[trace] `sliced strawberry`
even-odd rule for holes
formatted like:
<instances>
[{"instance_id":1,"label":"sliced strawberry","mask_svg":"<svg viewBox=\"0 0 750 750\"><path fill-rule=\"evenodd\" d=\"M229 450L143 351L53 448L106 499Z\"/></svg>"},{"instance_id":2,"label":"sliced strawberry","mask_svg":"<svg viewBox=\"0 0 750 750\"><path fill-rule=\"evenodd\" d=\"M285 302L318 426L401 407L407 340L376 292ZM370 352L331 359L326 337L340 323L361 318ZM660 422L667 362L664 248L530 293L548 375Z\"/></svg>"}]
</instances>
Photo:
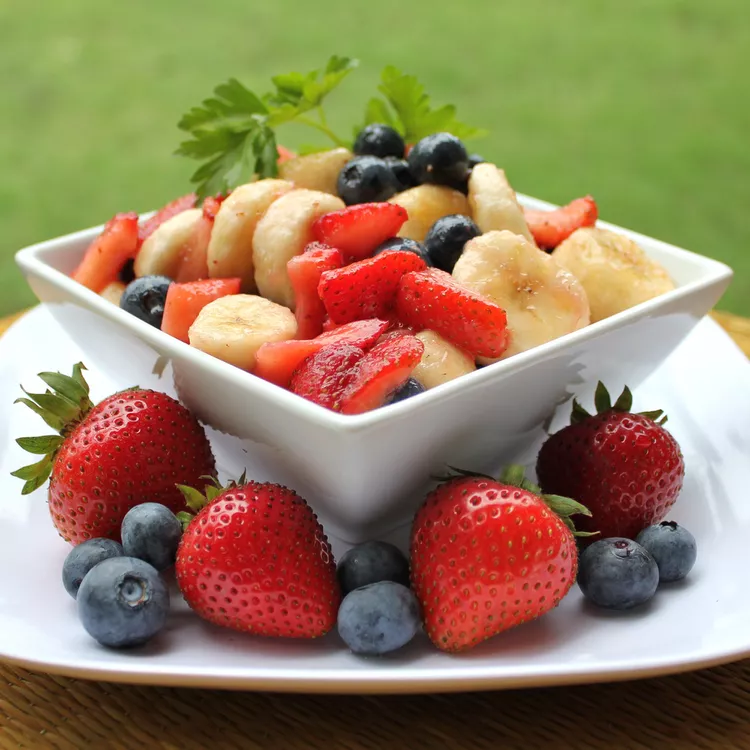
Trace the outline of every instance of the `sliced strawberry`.
<instances>
[{"instance_id":1,"label":"sliced strawberry","mask_svg":"<svg viewBox=\"0 0 750 750\"><path fill-rule=\"evenodd\" d=\"M313 236L318 240L338 248L348 257L356 260L366 258L384 241L396 235L408 218L407 210L396 204L384 203L366 203L351 206L345 209L327 214L316 220L312 227Z\"/></svg>"},{"instance_id":2,"label":"sliced strawberry","mask_svg":"<svg viewBox=\"0 0 750 750\"><path fill-rule=\"evenodd\" d=\"M117 280L120 272L128 260L135 256L138 248L138 215L134 213L118 214L107 223L102 232L88 247L80 264L71 277L88 288L98 293Z\"/></svg>"},{"instance_id":3,"label":"sliced strawberry","mask_svg":"<svg viewBox=\"0 0 750 750\"><path fill-rule=\"evenodd\" d=\"M312 243L305 248L303 254L292 257L287 264L288 276L295 295L295 314L298 326L297 339L310 339L321 333L326 312L317 290L323 272L343 267L344 259L340 250L321 243Z\"/></svg>"},{"instance_id":4,"label":"sliced strawberry","mask_svg":"<svg viewBox=\"0 0 750 750\"><path fill-rule=\"evenodd\" d=\"M225 196L207 197L203 204L203 215L196 223L191 236L182 250L180 264L175 279L179 284L208 278L209 274L207 262L207 252L215 217Z\"/></svg>"},{"instance_id":5,"label":"sliced strawberry","mask_svg":"<svg viewBox=\"0 0 750 750\"><path fill-rule=\"evenodd\" d=\"M341 396L355 374L355 365L365 356L363 350L350 344L338 343L325 346L304 361L294 373L291 382L291 391L319 405L338 411L341 405Z\"/></svg>"},{"instance_id":6,"label":"sliced strawberry","mask_svg":"<svg viewBox=\"0 0 750 750\"><path fill-rule=\"evenodd\" d=\"M392 309L397 288L401 277L407 272L425 269L425 262L415 254L407 251L392 250L384 252L374 257L359 261L337 270L324 272L317 290L329 316L336 323L344 323L356 320L384 317Z\"/></svg>"},{"instance_id":7,"label":"sliced strawberry","mask_svg":"<svg viewBox=\"0 0 750 750\"><path fill-rule=\"evenodd\" d=\"M278 155L277 164L281 164L294 158L296 158L296 154L292 151L281 145L277 145L277 151Z\"/></svg>"},{"instance_id":8,"label":"sliced strawberry","mask_svg":"<svg viewBox=\"0 0 750 750\"><path fill-rule=\"evenodd\" d=\"M490 300L457 284L448 273L431 267L427 270L409 273L402 277L396 297L396 312L403 322L417 330L431 329L458 347L473 355L493 358L501 356L508 344L507 320L505 311Z\"/></svg>"},{"instance_id":9,"label":"sliced strawberry","mask_svg":"<svg viewBox=\"0 0 750 750\"><path fill-rule=\"evenodd\" d=\"M598 207L592 196L586 196L576 199L567 205L551 211L542 211L526 209L524 213L528 227L535 241L540 248L550 250L556 247L578 229L584 227L595 226L598 216Z\"/></svg>"},{"instance_id":10,"label":"sliced strawberry","mask_svg":"<svg viewBox=\"0 0 750 750\"><path fill-rule=\"evenodd\" d=\"M327 314L323 319L322 328L322 332L329 332L336 329L340 325L333 322Z\"/></svg>"},{"instance_id":11,"label":"sliced strawberry","mask_svg":"<svg viewBox=\"0 0 750 750\"><path fill-rule=\"evenodd\" d=\"M358 321L340 326L329 332L321 334L315 339L263 343L257 352L253 374L287 389L294 372L304 360L324 347L332 344L345 343L355 346L365 351L375 344L379 337L387 328L387 322L377 319Z\"/></svg>"},{"instance_id":12,"label":"sliced strawberry","mask_svg":"<svg viewBox=\"0 0 750 750\"><path fill-rule=\"evenodd\" d=\"M139 243L142 244L160 225L176 215L194 207L197 199L195 193L190 193L174 200L166 205L150 218L142 222L139 227L138 234Z\"/></svg>"},{"instance_id":13,"label":"sliced strawberry","mask_svg":"<svg viewBox=\"0 0 750 750\"><path fill-rule=\"evenodd\" d=\"M204 217L214 220L221 205L228 196L229 194L225 195L220 194L215 196L210 196L205 199L202 208Z\"/></svg>"},{"instance_id":14,"label":"sliced strawberry","mask_svg":"<svg viewBox=\"0 0 750 750\"><path fill-rule=\"evenodd\" d=\"M424 343L410 334L392 335L386 334L387 337L371 349L357 364L352 378L342 395L340 409L342 413L349 414L363 413L382 406L390 395L405 383L420 360L424 351Z\"/></svg>"},{"instance_id":15,"label":"sliced strawberry","mask_svg":"<svg viewBox=\"0 0 750 750\"><path fill-rule=\"evenodd\" d=\"M188 332L201 310L209 303L222 297L239 293L241 281L238 277L227 279L206 279L192 282L171 284L168 289L165 304L161 330L184 342L189 343Z\"/></svg>"}]
</instances>

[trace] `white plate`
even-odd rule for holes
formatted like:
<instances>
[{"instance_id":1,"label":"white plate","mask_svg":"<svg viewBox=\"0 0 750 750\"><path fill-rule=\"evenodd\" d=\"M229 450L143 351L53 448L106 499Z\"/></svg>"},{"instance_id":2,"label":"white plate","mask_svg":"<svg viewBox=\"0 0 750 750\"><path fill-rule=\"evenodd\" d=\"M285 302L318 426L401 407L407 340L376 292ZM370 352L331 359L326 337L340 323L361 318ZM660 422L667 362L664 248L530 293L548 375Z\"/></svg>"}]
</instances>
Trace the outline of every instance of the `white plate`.
<instances>
[{"instance_id":1,"label":"white plate","mask_svg":"<svg viewBox=\"0 0 750 750\"><path fill-rule=\"evenodd\" d=\"M556 611L535 622L493 639L463 656L439 654L422 636L394 657L367 661L351 655L334 633L317 642L295 642L247 637L207 625L191 614L176 594L174 612L166 632L146 648L128 653L108 651L91 640L77 622L74 604L60 584L60 568L68 547L57 535L49 519L43 490L25 498L20 495L20 482L8 474L26 460L14 438L40 433L41 421L22 406L12 406L20 382L32 387L39 370L66 369L86 357L42 306L23 318L0 341L0 566L4 580L0 592L0 658L31 668L74 676L137 683L314 692L430 692L548 685L632 678L681 671L733 660L750 654L750 598L746 593L745 554L750 533L750 460L750 365L731 341L711 320L704 320L670 358L636 393L637 408L667 408L670 427L683 447L687 468L685 488L672 516L693 531L699 543L699 563L687 581L661 590L648 608L625 615L596 612L586 607L576 587ZM263 479L263 468L222 440L215 441L221 471L234 473L246 463L253 476ZM135 383L106 381L98 372L88 373L95 399ZM172 391L168 373L162 380L145 371L139 384ZM124 358L132 343L122 340Z\"/></svg>"}]
</instances>

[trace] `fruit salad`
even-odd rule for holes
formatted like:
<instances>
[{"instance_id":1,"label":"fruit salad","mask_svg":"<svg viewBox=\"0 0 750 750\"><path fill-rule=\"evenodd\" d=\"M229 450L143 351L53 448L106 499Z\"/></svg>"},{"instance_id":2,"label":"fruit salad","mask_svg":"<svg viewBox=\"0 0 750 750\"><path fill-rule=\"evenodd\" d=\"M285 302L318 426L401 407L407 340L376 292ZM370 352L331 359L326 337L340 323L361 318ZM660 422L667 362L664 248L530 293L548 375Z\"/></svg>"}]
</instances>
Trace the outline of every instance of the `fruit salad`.
<instances>
[{"instance_id":1,"label":"fruit salad","mask_svg":"<svg viewBox=\"0 0 750 750\"><path fill-rule=\"evenodd\" d=\"M574 401L570 424L546 439L537 456L538 485L527 478L524 466L508 466L498 478L453 468L423 499L412 520L410 542L404 551L379 538L354 546L336 561L323 527L308 502L289 487L242 477L222 484L216 475L214 455L202 427L184 406L165 394L133 387L94 404L80 363L70 375L48 372L39 375L49 390L19 398L51 427L55 434L18 439L19 445L40 459L14 472L27 495L46 483L51 519L59 534L72 546L62 565L62 586L75 601L79 621L92 638L108 648L135 648L158 636L169 622L173 596L165 575L173 571L177 589L195 615L218 627L269 638L316 639L336 629L342 646L361 656L382 657L426 636L440 650L454 655L551 612L576 586L592 606L622 612L643 606L657 594L660 586L688 578L697 558L696 540L688 530L667 518L681 492L685 467L679 444L664 426L663 411L635 412L628 388L613 403L602 383L596 390L593 415ZM355 320L327 333L329 342L345 327L348 343L319 346L291 375L291 386L333 408L371 408L386 392L407 398L423 386L411 374L422 353L421 339L388 329L386 320ZM342 391L338 379L320 380L320 372L352 372Z\"/></svg>"},{"instance_id":2,"label":"fruit salad","mask_svg":"<svg viewBox=\"0 0 750 750\"><path fill-rule=\"evenodd\" d=\"M598 208L592 196L581 197L554 211L524 210L502 166L469 151L464 141L478 132L456 119L452 106L432 108L420 83L390 67L383 72L379 98L368 102L366 121L351 143L332 135L322 114L312 125L332 137L335 147L298 155L276 144L276 128L292 119L309 125L310 112L322 112L322 100L352 71L355 61L333 57L323 71L274 77L272 92L258 97L233 80L184 117L179 126L191 135L179 153L208 160L196 173L197 191L176 199L145 220L130 212L115 216L89 247L72 278L134 315L181 341L318 404L344 414L358 414L399 401L582 328L675 288L667 272L631 239L597 226ZM253 158L237 162L237 143L243 143Z\"/></svg>"}]
</instances>

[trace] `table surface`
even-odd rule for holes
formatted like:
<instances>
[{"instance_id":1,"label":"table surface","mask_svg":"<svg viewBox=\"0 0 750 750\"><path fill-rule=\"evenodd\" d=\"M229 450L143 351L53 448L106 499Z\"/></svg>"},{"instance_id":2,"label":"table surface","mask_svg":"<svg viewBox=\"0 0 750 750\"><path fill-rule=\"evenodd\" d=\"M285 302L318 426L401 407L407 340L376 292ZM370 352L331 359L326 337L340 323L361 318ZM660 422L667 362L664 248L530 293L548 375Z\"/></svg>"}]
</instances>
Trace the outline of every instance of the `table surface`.
<instances>
[{"instance_id":1,"label":"table surface","mask_svg":"<svg viewBox=\"0 0 750 750\"><path fill-rule=\"evenodd\" d=\"M442 749L500 750L507 748L646 750L652 748L724 750L750 747L750 659L738 663L682 675L626 683L458 695L373 697L355 696L307 696L146 687L91 682L29 672L19 668L0 666L0 748L7 748L159 748L163 750L255 748L369 750L388 746L398 750ZM718 312L712 314L750 357L750 320ZM0 320L0 335L14 319Z\"/></svg>"}]
</instances>

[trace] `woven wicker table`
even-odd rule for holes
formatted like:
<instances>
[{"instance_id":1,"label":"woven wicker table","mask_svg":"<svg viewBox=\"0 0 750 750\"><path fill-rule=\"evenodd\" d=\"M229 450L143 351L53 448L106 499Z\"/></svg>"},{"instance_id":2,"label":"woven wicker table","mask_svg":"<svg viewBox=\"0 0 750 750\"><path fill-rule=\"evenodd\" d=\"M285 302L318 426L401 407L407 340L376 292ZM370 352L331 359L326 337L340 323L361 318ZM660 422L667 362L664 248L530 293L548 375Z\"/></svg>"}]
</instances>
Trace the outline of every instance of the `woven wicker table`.
<instances>
[{"instance_id":1,"label":"woven wicker table","mask_svg":"<svg viewBox=\"0 0 750 750\"><path fill-rule=\"evenodd\" d=\"M401 750L439 749L496 750L511 748L555 750L685 748L720 750L750 747L750 660L735 664L672 677L626 683L506 692L414 697L303 696L142 687L79 681L0 666L0 748L157 748L165 750L244 748L363 750L385 747ZM750 357L750 320L716 312L714 316ZM0 335L12 320L0 320Z\"/></svg>"}]
</instances>

